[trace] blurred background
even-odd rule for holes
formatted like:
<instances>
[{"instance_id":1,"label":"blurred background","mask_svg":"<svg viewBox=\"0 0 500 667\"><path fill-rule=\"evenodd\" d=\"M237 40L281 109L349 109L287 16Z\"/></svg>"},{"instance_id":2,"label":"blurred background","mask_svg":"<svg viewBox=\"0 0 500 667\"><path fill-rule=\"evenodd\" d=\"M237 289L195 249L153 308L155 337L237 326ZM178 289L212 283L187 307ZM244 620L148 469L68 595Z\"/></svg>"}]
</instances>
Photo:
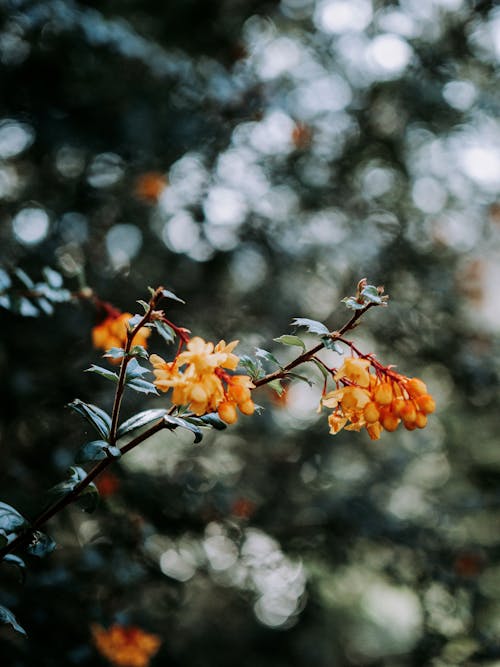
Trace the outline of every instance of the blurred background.
<instances>
[{"instance_id":1,"label":"blurred background","mask_svg":"<svg viewBox=\"0 0 500 667\"><path fill-rule=\"evenodd\" d=\"M90 624L129 623L161 637L163 644L151 666L239 667L443 667L500 666L500 470L498 356L500 317L500 144L499 107L500 9L493 3L468 0L100 0L0 0L0 249L4 274L20 266L36 283L46 265L62 273L70 291L88 285L118 308L136 313L135 299L148 298L147 286L165 285L187 301L186 306L172 302L167 314L173 321L212 341L240 339L240 354L263 346L288 361L294 352L271 341L290 329L291 317L309 317L338 328L349 315L340 299L352 293L360 277L384 286L391 297L389 308L371 310L353 336L359 346L406 375L423 377L439 405L424 431L387 433L372 443L365 432L329 435L325 414L316 414L322 379L312 370L313 388L299 382L280 402L264 387L255 398L266 409L223 432L211 432L196 446L189 434L161 434L125 457L99 483L102 501L94 515L67 509L47 526L59 548L43 561L31 556L25 585L14 567L3 565L0 603L12 608L30 640L0 627L2 667L106 665L90 641ZM25 300L16 312L1 310L0 364L2 381L0 467L1 499L32 517L46 500L46 489L62 480L80 445L94 437L87 424L63 406L75 398L111 408L112 386L83 369L102 362L89 337L97 315L89 303L62 303L50 317ZM165 401L136 394L124 402L123 417ZM160 340L150 348L167 356Z\"/></svg>"}]
</instances>

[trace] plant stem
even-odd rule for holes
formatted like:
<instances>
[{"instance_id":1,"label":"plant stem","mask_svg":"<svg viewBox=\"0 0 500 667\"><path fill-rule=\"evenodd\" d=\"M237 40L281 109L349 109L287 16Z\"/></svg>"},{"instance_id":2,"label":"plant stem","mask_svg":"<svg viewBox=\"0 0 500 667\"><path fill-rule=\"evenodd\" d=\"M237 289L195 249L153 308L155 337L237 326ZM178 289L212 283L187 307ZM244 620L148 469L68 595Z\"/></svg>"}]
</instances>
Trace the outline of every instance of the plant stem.
<instances>
[{"instance_id":1,"label":"plant stem","mask_svg":"<svg viewBox=\"0 0 500 667\"><path fill-rule=\"evenodd\" d=\"M303 363L310 361L319 351L325 347L325 343L321 342L311 349L307 350L294 360L282 368L279 369L254 382L255 388L265 385L274 380L281 379L287 376L289 372ZM338 331L334 331L329 334L330 340L341 340L344 334L355 327L361 316L371 307L376 304L370 302L362 309L356 310L353 315Z\"/></svg>"}]
</instances>

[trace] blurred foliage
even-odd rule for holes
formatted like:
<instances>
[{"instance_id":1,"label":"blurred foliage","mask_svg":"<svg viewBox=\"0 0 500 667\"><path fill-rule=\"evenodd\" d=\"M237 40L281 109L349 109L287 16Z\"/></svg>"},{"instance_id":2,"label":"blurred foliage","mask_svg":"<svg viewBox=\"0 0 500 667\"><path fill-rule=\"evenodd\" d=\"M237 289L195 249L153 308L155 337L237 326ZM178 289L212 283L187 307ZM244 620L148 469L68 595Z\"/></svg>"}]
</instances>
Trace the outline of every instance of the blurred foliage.
<instances>
[{"instance_id":1,"label":"blurred foliage","mask_svg":"<svg viewBox=\"0 0 500 667\"><path fill-rule=\"evenodd\" d=\"M65 406L76 397L110 409L110 385L84 368L102 362L89 337L97 316L89 302L56 298L58 289L74 293L87 286L122 310L131 310L149 285L165 284L188 302L169 306L172 319L207 339L239 339L244 354L262 346L286 361L298 351L271 341L293 333L291 317L318 319L335 329L345 321L343 299L361 276L386 287L391 305L367 314L355 340L403 373L423 377L438 401L438 411L424 432L399 432L372 444L365 434L328 435L325 417L315 414L322 378L312 369L313 387L294 383L279 400L264 387L258 399L266 410L194 445L192 434L162 433L120 459L100 482L101 504L92 516L68 509L47 526L59 547L43 561L31 557L24 585L16 562L2 564L1 618L2 667L105 664L92 645L90 625L135 624L161 638L162 646L150 664L271 666L470 667L500 665L498 372L500 205L500 142L498 83L500 12L494 3L459 0L280 0L211 0L99 2L0 0L0 243L2 263L0 306L15 268L54 289L51 317L27 294L33 319L1 310L0 367L3 381L0 461L2 500L30 518L41 508L47 489L61 482L83 443L96 436ZM138 394L124 401L124 418L140 410L162 407L162 399ZM64 286L49 283L55 269L64 275ZM327 351L324 358L338 363L337 352ZM13 631L19 621L30 639Z\"/></svg>"}]
</instances>

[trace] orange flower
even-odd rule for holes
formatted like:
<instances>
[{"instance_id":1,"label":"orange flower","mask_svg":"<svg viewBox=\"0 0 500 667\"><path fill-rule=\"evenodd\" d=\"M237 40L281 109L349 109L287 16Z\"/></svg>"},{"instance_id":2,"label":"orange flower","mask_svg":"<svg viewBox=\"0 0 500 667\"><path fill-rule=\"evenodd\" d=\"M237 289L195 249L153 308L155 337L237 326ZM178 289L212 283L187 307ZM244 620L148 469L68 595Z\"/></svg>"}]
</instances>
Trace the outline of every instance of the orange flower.
<instances>
[{"instance_id":1,"label":"orange flower","mask_svg":"<svg viewBox=\"0 0 500 667\"><path fill-rule=\"evenodd\" d=\"M157 172L146 172L137 177L135 184L134 193L137 198L149 203L156 203L164 190L167 186L168 182L164 174Z\"/></svg>"},{"instance_id":2,"label":"orange flower","mask_svg":"<svg viewBox=\"0 0 500 667\"><path fill-rule=\"evenodd\" d=\"M128 321L134 316L127 312L124 313L114 310L109 312L107 318L92 329L92 340L93 346L97 349L102 349L106 351L112 348L123 348L127 341ZM138 331L134 337L133 344L147 347L147 339L151 333L148 328L143 327ZM113 359L113 363L120 360Z\"/></svg>"},{"instance_id":3,"label":"orange flower","mask_svg":"<svg viewBox=\"0 0 500 667\"><path fill-rule=\"evenodd\" d=\"M106 629L99 625L93 623L91 630L93 641L99 653L105 657L110 663L119 667L147 667L161 645L160 637L145 632L139 628L131 626L127 627L116 624Z\"/></svg>"},{"instance_id":4,"label":"orange flower","mask_svg":"<svg viewBox=\"0 0 500 667\"><path fill-rule=\"evenodd\" d=\"M199 337L194 337L187 343L186 350L180 353L173 362L167 362L158 355L151 355L150 360L154 368L155 384L159 390L166 392L173 388L171 400L175 406L188 406L197 416L218 410L220 418L228 423L234 423L237 419L236 406L241 413L248 415L253 414L255 407L251 398L251 390L254 386L249 377L245 375L230 375L226 370L235 370L239 362L239 357L232 353L239 341L227 343L220 341L216 346Z\"/></svg>"},{"instance_id":5,"label":"orange flower","mask_svg":"<svg viewBox=\"0 0 500 667\"><path fill-rule=\"evenodd\" d=\"M365 427L371 439L379 439L383 429L391 432L396 430L401 422L408 431L418 428L424 428L427 423L427 415L435 411L435 401L427 392L426 384L418 378L408 378L393 371L370 359L348 358L334 376L338 388L323 396L321 403L324 407L332 408L333 412L329 417L330 433L335 434L344 429L358 431Z\"/></svg>"}]
</instances>

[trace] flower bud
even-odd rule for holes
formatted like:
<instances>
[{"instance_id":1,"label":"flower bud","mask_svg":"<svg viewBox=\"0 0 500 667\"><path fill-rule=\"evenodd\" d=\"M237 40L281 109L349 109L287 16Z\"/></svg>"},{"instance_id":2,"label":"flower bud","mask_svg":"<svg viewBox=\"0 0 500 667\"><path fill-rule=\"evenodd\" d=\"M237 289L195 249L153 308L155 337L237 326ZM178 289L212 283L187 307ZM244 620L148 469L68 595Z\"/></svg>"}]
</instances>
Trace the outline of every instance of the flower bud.
<instances>
[{"instance_id":1,"label":"flower bud","mask_svg":"<svg viewBox=\"0 0 500 667\"><path fill-rule=\"evenodd\" d=\"M366 423L370 424L374 423L378 421L380 416L380 413L377 407L377 404L373 402L368 402L363 411L364 416Z\"/></svg>"},{"instance_id":2,"label":"flower bud","mask_svg":"<svg viewBox=\"0 0 500 667\"><path fill-rule=\"evenodd\" d=\"M255 405L251 399L249 399L237 405L239 409L243 414L248 416L253 414L255 410Z\"/></svg>"},{"instance_id":3,"label":"flower bud","mask_svg":"<svg viewBox=\"0 0 500 667\"><path fill-rule=\"evenodd\" d=\"M427 394L427 388L424 382L418 378L412 378L404 385L409 394L411 398L416 398L423 395Z\"/></svg>"},{"instance_id":4,"label":"flower bud","mask_svg":"<svg viewBox=\"0 0 500 667\"><path fill-rule=\"evenodd\" d=\"M393 392L391 383L387 382L381 382L375 390L374 397L375 401L381 405L388 405L392 402L393 396Z\"/></svg>"},{"instance_id":5,"label":"flower bud","mask_svg":"<svg viewBox=\"0 0 500 667\"><path fill-rule=\"evenodd\" d=\"M435 410L435 402L433 398L429 394L425 394L418 397L416 400L419 410L425 414L432 414Z\"/></svg>"},{"instance_id":6,"label":"flower bud","mask_svg":"<svg viewBox=\"0 0 500 667\"><path fill-rule=\"evenodd\" d=\"M234 404L228 401L223 401L218 407L218 414L221 420L229 424L234 424L237 420L237 412Z\"/></svg>"}]
</instances>

